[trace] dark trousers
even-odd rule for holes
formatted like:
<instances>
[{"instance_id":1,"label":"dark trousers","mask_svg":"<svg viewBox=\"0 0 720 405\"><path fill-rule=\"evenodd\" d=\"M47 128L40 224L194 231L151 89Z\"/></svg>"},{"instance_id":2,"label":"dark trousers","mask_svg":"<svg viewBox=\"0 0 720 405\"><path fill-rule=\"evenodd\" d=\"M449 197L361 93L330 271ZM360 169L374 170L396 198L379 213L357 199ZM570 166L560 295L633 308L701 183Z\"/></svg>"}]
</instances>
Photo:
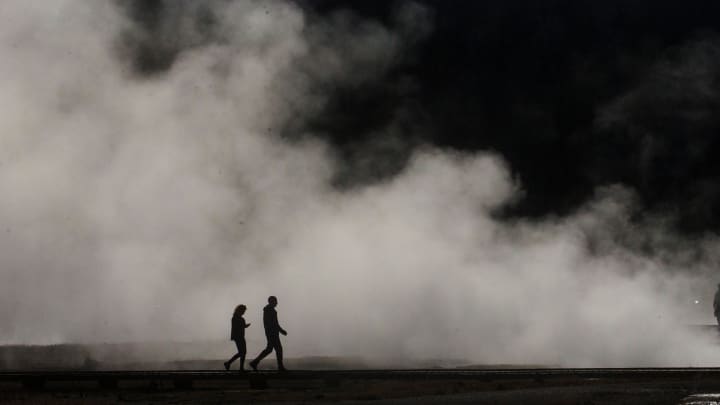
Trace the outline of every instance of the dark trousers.
<instances>
[{"instance_id":1,"label":"dark trousers","mask_svg":"<svg viewBox=\"0 0 720 405\"><path fill-rule=\"evenodd\" d=\"M278 333L273 335L266 335L267 341L267 346L258 356L253 362L257 365L260 361L268 355L274 350L275 350L279 369L283 369L283 350Z\"/></svg>"},{"instance_id":2,"label":"dark trousers","mask_svg":"<svg viewBox=\"0 0 720 405\"><path fill-rule=\"evenodd\" d=\"M246 354L246 343L244 339L239 340L234 340L237 349L237 353L231 357L228 361L230 364L239 358L241 359L240 366L240 370L244 369L244 365Z\"/></svg>"}]
</instances>

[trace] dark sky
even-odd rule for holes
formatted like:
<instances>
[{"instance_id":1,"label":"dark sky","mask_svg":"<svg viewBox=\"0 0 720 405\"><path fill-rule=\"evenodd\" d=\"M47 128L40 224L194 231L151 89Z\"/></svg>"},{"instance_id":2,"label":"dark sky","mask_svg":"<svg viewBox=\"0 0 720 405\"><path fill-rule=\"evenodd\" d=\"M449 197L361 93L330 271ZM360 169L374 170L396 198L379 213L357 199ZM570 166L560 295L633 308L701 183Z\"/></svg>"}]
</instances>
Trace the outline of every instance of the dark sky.
<instances>
[{"instance_id":1,"label":"dark sky","mask_svg":"<svg viewBox=\"0 0 720 405\"><path fill-rule=\"evenodd\" d=\"M714 0L659 1L643 0L421 0L432 13L432 33L402 56L396 67L379 79L361 86L332 88L331 103L306 125L333 145L339 159L335 182L338 188L358 187L390 178L401 170L413 148L426 144L457 151L494 151L505 157L526 193L501 215L536 218L567 214L591 198L597 186L620 183L636 190L645 213L672 216L678 229L689 234L720 230L720 166L718 162L720 119L720 39L720 2ZM347 8L367 18L376 19L391 27L400 2L381 0L298 0L312 15L325 16ZM136 68L141 74L152 75L171 67L175 50L141 42L132 48ZM136 20L152 28L161 18L166 1L122 1ZM396 135L390 139L379 130L392 126Z\"/></svg>"}]
</instances>

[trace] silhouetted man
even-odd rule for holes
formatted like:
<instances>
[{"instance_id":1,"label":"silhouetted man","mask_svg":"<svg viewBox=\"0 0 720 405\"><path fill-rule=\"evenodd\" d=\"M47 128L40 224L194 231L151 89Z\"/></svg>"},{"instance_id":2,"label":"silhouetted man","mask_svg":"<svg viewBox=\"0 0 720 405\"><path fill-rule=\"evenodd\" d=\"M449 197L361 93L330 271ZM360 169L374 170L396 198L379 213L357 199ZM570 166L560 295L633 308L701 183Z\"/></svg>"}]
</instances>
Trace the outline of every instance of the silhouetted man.
<instances>
[{"instance_id":1,"label":"silhouetted man","mask_svg":"<svg viewBox=\"0 0 720 405\"><path fill-rule=\"evenodd\" d=\"M278 366L278 370L282 371L286 371L286 370L283 364L283 351L279 336L279 334L286 335L288 334L279 324L277 317L277 313L275 309L277 305L277 298L271 295L268 299L268 305L263 308L263 320L267 342L267 346L254 360L249 363L252 368L257 371L257 367L260 361L274 350L276 353Z\"/></svg>"},{"instance_id":2,"label":"silhouetted man","mask_svg":"<svg viewBox=\"0 0 720 405\"><path fill-rule=\"evenodd\" d=\"M713 302L714 308L714 314L719 325L720 325L720 284L718 284L718 289L715 294L714 299L714 304Z\"/></svg>"}]
</instances>

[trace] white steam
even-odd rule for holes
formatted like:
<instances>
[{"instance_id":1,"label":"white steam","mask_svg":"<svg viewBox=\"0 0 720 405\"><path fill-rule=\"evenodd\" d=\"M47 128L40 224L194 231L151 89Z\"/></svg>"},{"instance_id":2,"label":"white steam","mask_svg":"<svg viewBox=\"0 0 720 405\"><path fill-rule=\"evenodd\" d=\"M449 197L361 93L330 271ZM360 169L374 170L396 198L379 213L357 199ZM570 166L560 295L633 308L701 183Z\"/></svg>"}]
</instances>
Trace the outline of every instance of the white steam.
<instances>
[{"instance_id":1,"label":"white steam","mask_svg":"<svg viewBox=\"0 0 720 405\"><path fill-rule=\"evenodd\" d=\"M325 96L316 89L335 83L361 84L383 73L426 28L412 29L414 23L428 24L422 10L412 4L400 10L396 29L339 15L327 21L309 20L297 6L285 1L216 2L222 41L198 42L190 31L177 32L178 39L197 42L183 51L167 73L139 80L116 55L118 34L135 29L113 2L66 0L47 3L5 0L0 8L0 343L31 343L94 341L226 339L231 310L238 302L248 304L249 335L262 336L260 310L269 294L278 295L280 320L290 334L286 339L287 355L348 354L413 358L463 358L473 362L603 366L718 364L720 357L712 343L690 333L683 304L699 286L707 303L714 287L686 274L702 274L714 263L709 256L691 263L692 269L671 268L673 260L634 253L615 244L610 236L619 227L630 233L663 231L629 229L630 193L617 187L600 190L596 199L572 217L537 223L507 223L493 218L492 211L517 196L518 189L501 157L490 154L456 155L428 149L416 153L405 172L384 184L341 192L331 189L332 157L321 142L282 142L273 131L321 109ZM597 253L587 249L590 238L602 247ZM709 253L716 242L705 240Z\"/></svg>"}]
</instances>

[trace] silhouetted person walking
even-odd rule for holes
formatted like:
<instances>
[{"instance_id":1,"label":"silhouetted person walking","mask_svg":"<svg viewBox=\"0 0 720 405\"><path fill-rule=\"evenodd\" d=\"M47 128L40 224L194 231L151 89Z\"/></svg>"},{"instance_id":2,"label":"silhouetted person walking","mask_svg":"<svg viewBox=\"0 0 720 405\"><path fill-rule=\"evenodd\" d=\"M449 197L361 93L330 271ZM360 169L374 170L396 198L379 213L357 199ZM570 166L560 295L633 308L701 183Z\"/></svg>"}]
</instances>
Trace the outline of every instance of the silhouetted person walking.
<instances>
[{"instance_id":1,"label":"silhouetted person walking","mask_svg":"<svg viewBox=\"0 0 720 405\"><path fill-rule=\"evenodd\" d=\"M715 294L714 299L714 304L713 302L714 308L714 316L715 316L719 326L720 324L720 284L718 284L718 289Z\"/></svg>"},{"instance_id":2,"label":"silhouetted person walking","mask_svg":"<svg viewBox=\"0 0 720 405\"><path fill-rule=\"evenodd\" d=\"M279 324L277 317L277 313L275 309L277 305L277 298L271 295L268 299L268 305L263 308L263 320L266 338L267 338L267 346L257 357L249 363L252 368L257 371L257 367L260 361L274 350L276 353L278 366L278 370L282 371L286 371L286 370L283 364L283 351L279 336L279 334L286 335L288 334Z\"/></svg>"},{"instance_id":3,"label":"silhouetted person walking","mask_svg":"<svg viewBox=\"0 0 720 405\"><path fill-rule=\"evenodd\" d=\"M229 370L231 365L236 359L240 358L240 371L244 371L244 365L246 353L245 329L251 325L246 323L242 315L246 312L246 306L241 304L236 307L231 322L231 340L235 342L237 349L237 353L224 363L225 370Z\"/></svg>"}]
</instances>

